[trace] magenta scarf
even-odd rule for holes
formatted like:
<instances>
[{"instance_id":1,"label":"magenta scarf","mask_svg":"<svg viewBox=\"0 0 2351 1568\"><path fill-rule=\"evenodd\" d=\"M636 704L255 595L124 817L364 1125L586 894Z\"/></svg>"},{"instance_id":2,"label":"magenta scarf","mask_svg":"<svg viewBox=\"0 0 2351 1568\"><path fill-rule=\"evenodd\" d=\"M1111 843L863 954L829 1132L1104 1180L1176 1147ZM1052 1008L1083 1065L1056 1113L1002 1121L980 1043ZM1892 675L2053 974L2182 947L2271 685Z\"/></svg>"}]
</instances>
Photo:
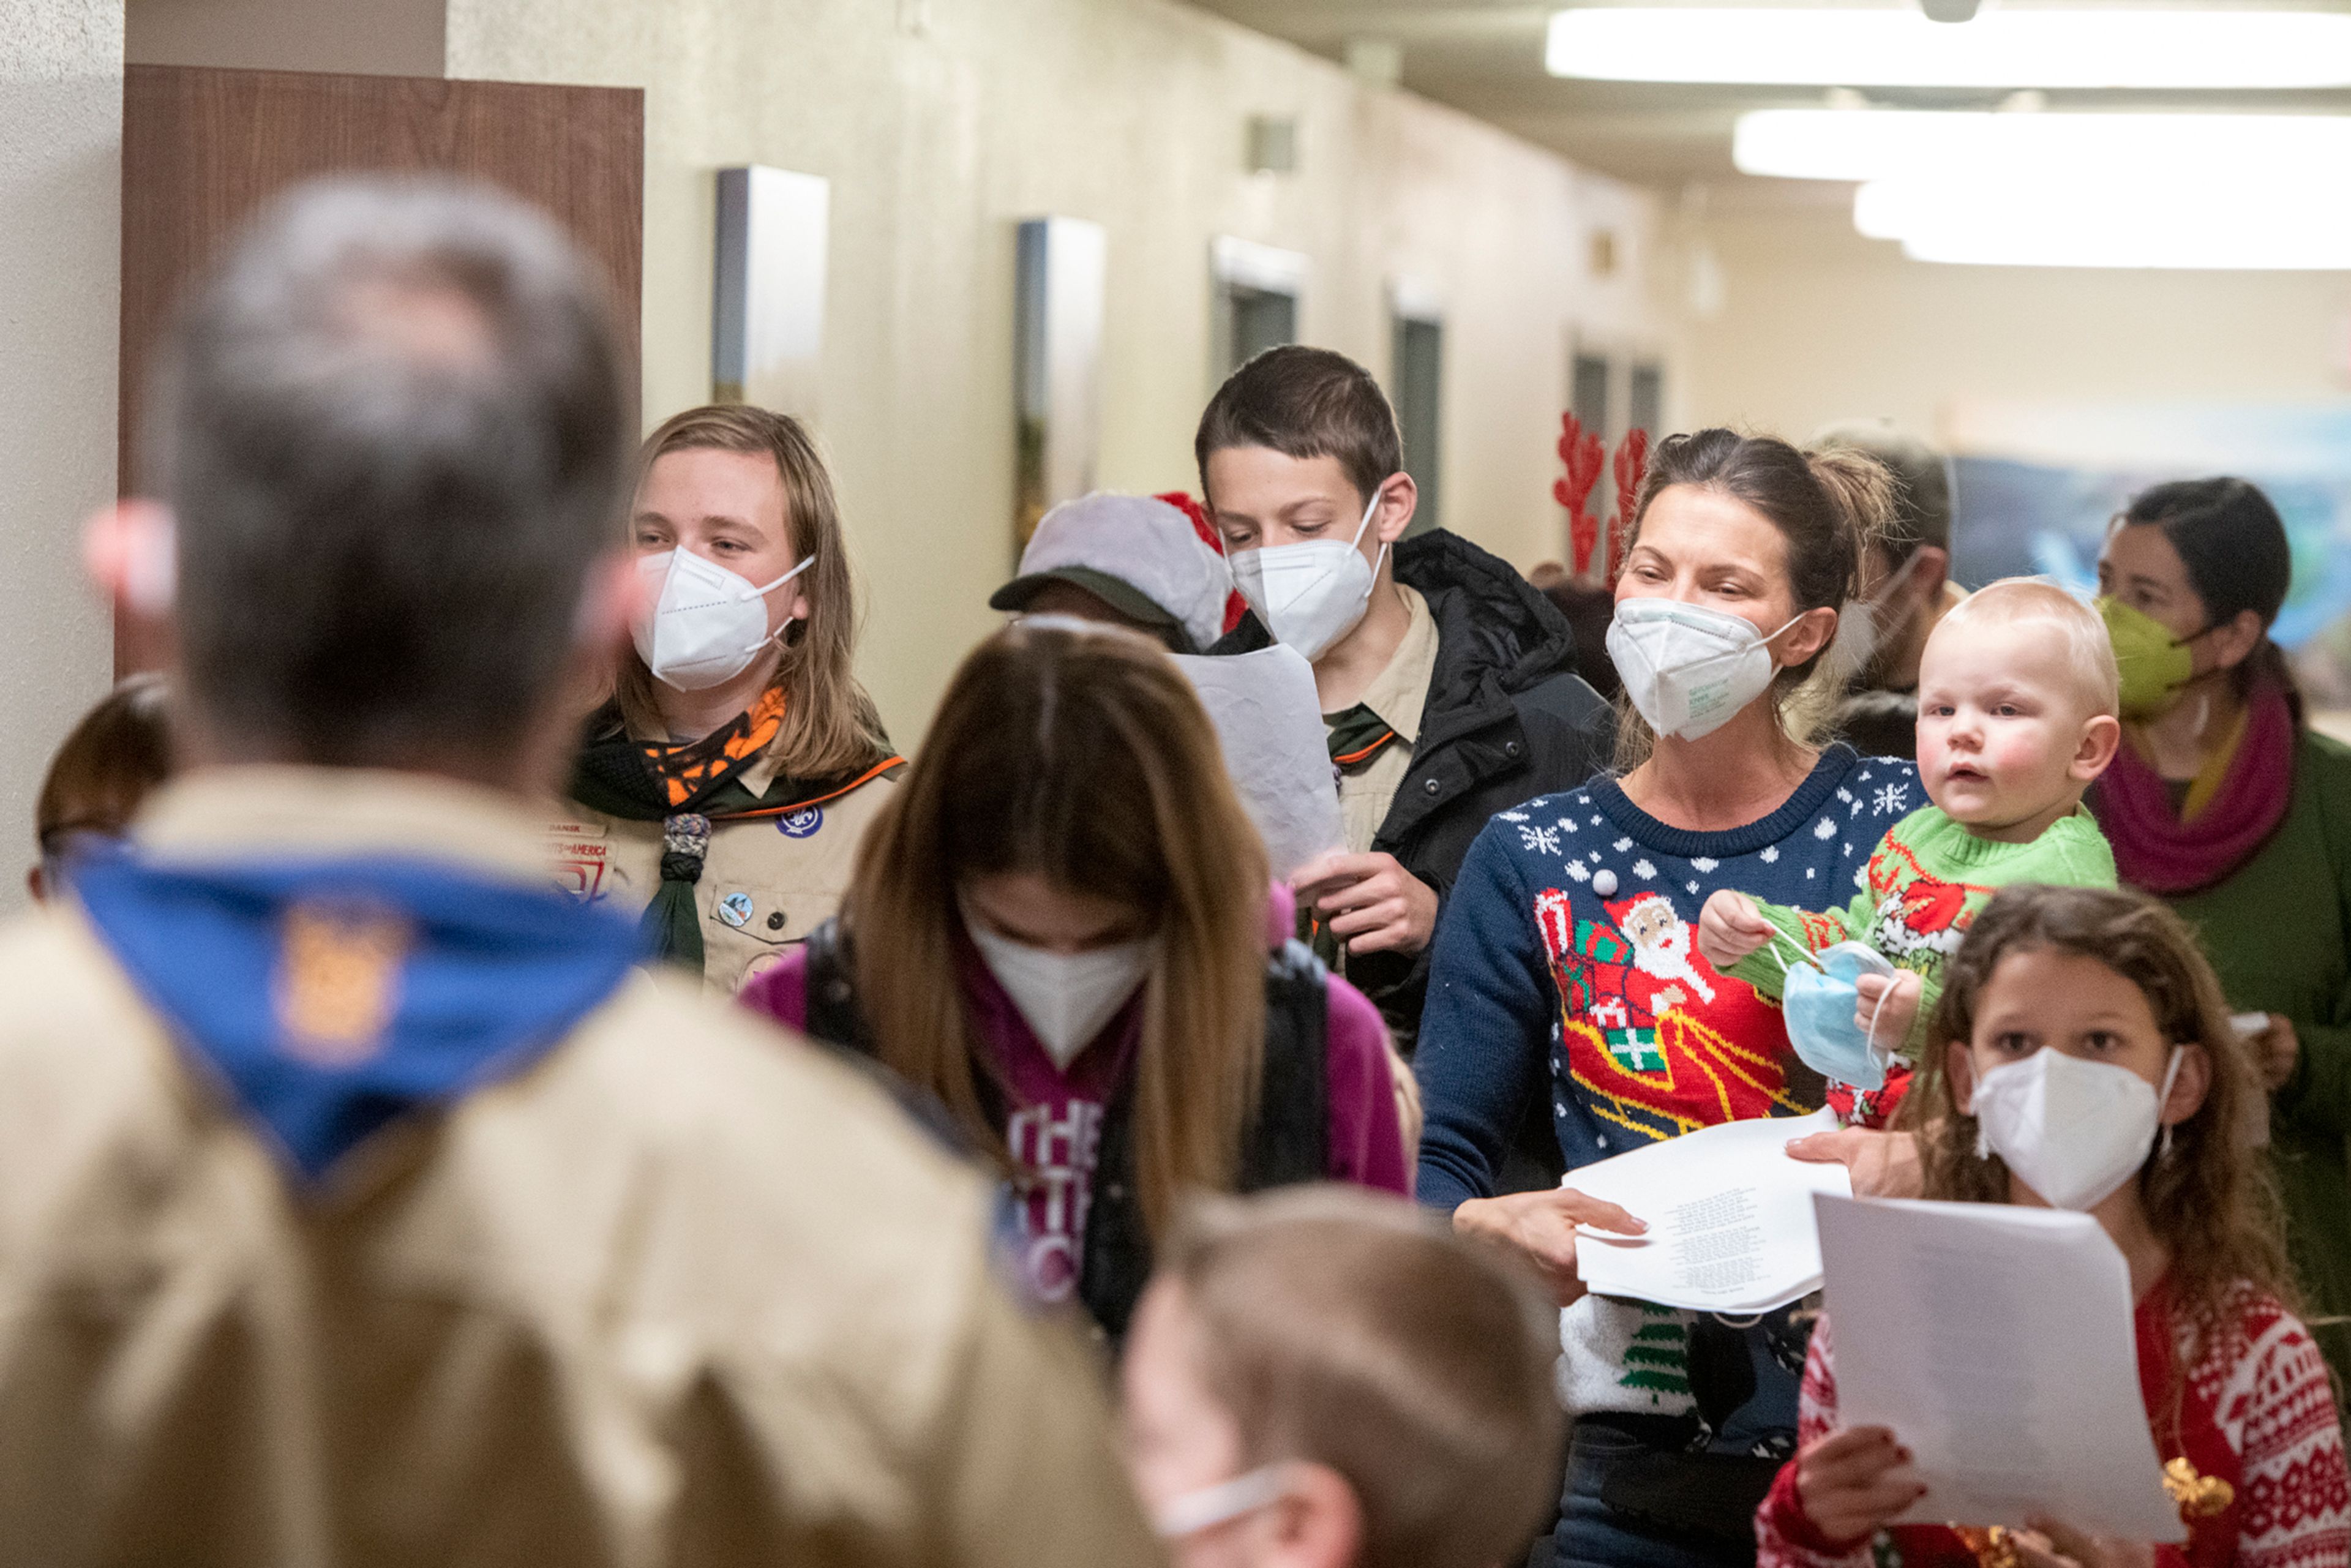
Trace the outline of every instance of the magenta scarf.
<instances>
[{"instance_id":1,"label":"magenta scarf","mask_svg":"<svg viewBox=\"0 0 2351 1568\"><path fill-rule=\"evenodd\" d=\"M2191 821L2181 821L2174 811L2166 780L2126 743L2097 786L2095 811L2112 847L2122 883L2160 896L2177 896L2207 888L2232 875L2267 842L2286 814L2292 792L2296 723L2284 694L2274 685L2263 685L2249 696L2244 733L2224 779L2205 809Z\"/></svg>"}]
</instances>

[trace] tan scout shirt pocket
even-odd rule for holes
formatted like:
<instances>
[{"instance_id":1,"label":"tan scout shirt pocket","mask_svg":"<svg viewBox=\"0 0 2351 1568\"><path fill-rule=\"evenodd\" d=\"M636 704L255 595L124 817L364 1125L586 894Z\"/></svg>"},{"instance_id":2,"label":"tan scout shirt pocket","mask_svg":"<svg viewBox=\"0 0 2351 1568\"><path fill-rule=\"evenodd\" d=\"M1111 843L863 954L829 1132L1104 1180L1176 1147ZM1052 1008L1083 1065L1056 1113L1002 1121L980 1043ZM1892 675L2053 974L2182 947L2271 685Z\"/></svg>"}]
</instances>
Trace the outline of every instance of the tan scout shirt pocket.
<instances>
[{"instance_id":1,"label":"tan scout shirt pocket","mask_svg":"<svg viewBox=\"0 0 2351 1568\"><path fill-rule=\"evenodd\" d=\"M705 975L709 981L732 992L779 960L789 948L805 940L810 930L835 913L841 891L796 890L787 893L738 883L716 883L708 917L705 920Z\"/></svg>"}]
</instances>

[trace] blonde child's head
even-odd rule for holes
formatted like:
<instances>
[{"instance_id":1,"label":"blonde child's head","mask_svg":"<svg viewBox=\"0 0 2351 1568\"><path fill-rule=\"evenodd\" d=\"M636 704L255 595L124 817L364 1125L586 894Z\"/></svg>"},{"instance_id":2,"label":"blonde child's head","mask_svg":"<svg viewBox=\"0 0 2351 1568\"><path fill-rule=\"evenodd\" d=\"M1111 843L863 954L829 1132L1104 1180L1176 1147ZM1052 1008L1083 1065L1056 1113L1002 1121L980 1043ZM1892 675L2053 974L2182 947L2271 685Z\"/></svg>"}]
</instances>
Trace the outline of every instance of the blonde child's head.
<instances>
[{"instance_id":1,"label":"blonde child's head","mask_svg":"<svg viewBox=\"0 0 2351 1568\"><path fill-rule=\"evenodd\" d=\"M1307 1186L1249 1200L1213 1199L1187 1212L1134 1321L1123 1374L1134 1479L1182 1568L1272 1563L1381 1568L1486 1568L1523 1546L1552 1504L1562 1420L1550 1371L1557 1352L1555 1310L1513 1260L1462 1238L1410 1204L1351 1188Z\"/></svg>"},{"instance_id":2,"label":"blonde child's head","mask_svg":"<svg viewBox=\"0 0 2351 1568\"><path fill-rule=\"evenodd\" d=\"M1989 585L1949 611L1930 635L1922 656L1918 694L1917 760L1926 792L1947 814L1988 837L2026 842L2073 809L2111 760L2120 738L2116 664L2103 622L2091 607L2043 580L2009 579Z\"/></svg>"},{"instance_id":3,"label":"blonde child's head","mask_svg":"<svg viewBox=\"0 0 2351 1568\"><path fill-rule=\"evenodd\" d=\"M2186 924L2166 905L2134 891L2022 884L2001 890L1977 916L1949 967L1922 1060L1928 1080L1906 1102L1905 1117L1919 1136L1927 1197L1966 1201L2033 1201L2035 1197L1996 1152L1980 1154L1973 1091L1988 1071L2050 1050L2128 1070L2156 1087L2162 1135L2125 1187L2169 1252L2170 1289L2190 1323L2208 1327L2221 1319L2229 1292L2246 1282L2292 1303L2276 1198L2245 1120L2262 1092L2250 1051L2232 1028L2219 984Z\"/></svg>"}]
</instances>

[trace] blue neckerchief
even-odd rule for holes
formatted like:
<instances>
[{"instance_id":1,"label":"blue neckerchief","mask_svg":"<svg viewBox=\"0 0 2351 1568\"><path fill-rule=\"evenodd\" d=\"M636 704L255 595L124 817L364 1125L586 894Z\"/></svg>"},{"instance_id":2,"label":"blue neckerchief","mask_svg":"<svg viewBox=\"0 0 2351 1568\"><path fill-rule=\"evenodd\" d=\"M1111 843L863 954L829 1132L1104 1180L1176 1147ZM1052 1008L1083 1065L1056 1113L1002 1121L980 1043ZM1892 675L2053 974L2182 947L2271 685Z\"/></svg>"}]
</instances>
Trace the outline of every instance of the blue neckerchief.
<instances>
[{"instance_id":1,"label":"blue neckerchief","mask_svg":"<svg viewBox=\"0 0 2351 1568\"><path fill-rule=\"evenodd\" d=\"M299 1174L316 1182L360 1142L399 1118L444 1107L475 1088L526 1070L614 991L642 955L633 924L563 894L415 859L376 855L194 863L162 860L134 847L91 854L77 862L72 890L140 992Z\"/></svg>"}]
</instances>

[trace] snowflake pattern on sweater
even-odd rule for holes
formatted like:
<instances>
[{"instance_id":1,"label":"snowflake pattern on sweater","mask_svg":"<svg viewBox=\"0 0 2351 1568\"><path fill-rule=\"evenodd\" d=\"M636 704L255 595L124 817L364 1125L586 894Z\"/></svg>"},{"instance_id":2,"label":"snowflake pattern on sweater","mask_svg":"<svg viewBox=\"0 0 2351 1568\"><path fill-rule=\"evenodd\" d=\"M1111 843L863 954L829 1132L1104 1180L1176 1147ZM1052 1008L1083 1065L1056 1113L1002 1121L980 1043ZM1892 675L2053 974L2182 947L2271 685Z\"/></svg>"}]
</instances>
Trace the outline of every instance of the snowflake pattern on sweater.
<instances>
[{"instance_id":1,"label":"snowflake pattern on sweater","mask_svg":"<svg viewBox=\"0 0 2351 1568\"><path fill-rule=\"evenodd\" d=\"M2351 1560L2351 1478L2325 1360L2304 1326L2268 1294L2241 1284L2229 1299L2223 1332L2210 1335L2180 1386L2178 1418L2156 1416L2172 1404L2173 1369L2193 1348L2159 1284L2139 1304L2135 1315L2142 1391L2160 1458L2186 1458L2198 1475L2228 1483L2234 1500L2216 1515L2190 1520L2187 1543L2157 1547L2154 1568L2339 1568ZM1941 1526L1898 1526L1856 1542L1825 1539L1803 1510L1793 1460L1784 1467L1756 1519L1759 1568L1977 1568L1977 1559L1954 1532ZM1813 1333L1803 1378L1798 1439L1807 1445L1836 1429L1837 1403L1832 1323L1823 1316Z\"/></svg>"},{"instance_id":2,"label":"snowflake pattern on sweater","mask_svg":"<svg viewBox=\"0 0 2351 1568\"><path fill-rule=\"evenodd\" d=\"M1862 757L1833 746L1780 810L1742 828L1714 833L1673 829L1640 810L1612 779L1528 802L1491 821L1465 861L1438 933L1416 1066L1427 1114L1418 1188L1423 1201L1446 1207L1486 1195L1525 1093L1548 1089L1554 1131L1570 1171L1651 1142L1732 1120L1804 1114L1820 1107L1825 1085L1793 1056L1778 1003L1713 970L1693 943L1705 898L1726 886L1779 904L1818 906L1849 900L1883 831L1917 796L1910 763ZM1689 1315L1643 1303L1584 1297L1562 1317L1562 1394L1571 1409L1684 1415L1694 1409L1686 1371ZM1793 1435L1794 1365L1768 1427L1782 1445ZM1719 1435L1745 1451L1740 1433Z\"/></svg>"}]
</instances>

